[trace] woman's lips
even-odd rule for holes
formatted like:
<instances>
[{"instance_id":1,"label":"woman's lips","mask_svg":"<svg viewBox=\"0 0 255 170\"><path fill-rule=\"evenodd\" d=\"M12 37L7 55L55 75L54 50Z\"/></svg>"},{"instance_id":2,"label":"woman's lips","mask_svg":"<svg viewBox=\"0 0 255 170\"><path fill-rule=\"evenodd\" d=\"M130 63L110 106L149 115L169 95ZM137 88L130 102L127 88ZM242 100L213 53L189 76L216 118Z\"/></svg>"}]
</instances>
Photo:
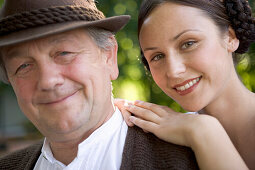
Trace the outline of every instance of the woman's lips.
<instances>
[{"instance_id":1,"label":"woman's lips","mask_svg":"<svg viewBox=\"0 0 255 170\"><path fill-rule=\"evenodd\" d=\"M198 77L191 79L188 80L183 82L183 83L176 85L174 89L181 95L185 95L193 91L197 86L202 78L202 76Z\"/></svg>"}]
</instances>

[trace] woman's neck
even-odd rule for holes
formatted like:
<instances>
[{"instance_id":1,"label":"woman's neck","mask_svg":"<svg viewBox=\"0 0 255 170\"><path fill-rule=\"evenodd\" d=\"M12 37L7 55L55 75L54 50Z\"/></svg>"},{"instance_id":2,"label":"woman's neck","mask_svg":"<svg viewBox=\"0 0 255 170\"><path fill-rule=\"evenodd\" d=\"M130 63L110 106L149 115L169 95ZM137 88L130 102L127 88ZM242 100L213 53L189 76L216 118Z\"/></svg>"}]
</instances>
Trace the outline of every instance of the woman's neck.
<instances>
[{"instance_id":1,"label":"woman's neck","mask_svg":"<svg viewBox=\"0 0 255 170\"><path fill-rule=\"evenodd\" d=\"M225 129L234 143L239 138L242 133L251 127L247 127L252 123L247 123L253 120L254 123L255 119L255 94L249 91L241 82L236 74L231 76L232 77L225 89L218 98L217 98L207 106L198 113L207 114L215 117L218 119ZM252 128L255 128L254 124Z\"/></svg>"}]
</instances>

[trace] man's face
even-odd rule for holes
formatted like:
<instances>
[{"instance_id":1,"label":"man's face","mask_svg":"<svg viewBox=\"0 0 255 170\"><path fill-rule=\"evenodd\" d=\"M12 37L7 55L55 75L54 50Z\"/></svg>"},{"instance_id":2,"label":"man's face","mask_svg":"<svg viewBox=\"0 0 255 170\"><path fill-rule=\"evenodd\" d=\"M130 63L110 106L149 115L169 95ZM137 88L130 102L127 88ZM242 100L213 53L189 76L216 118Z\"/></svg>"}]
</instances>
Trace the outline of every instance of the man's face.
<instances>
[{"instance_id":1,"label":"man's face","mask_svg":"<svg viewBox=\"0 0 255 170\"><path fill-rule=\"evenodd\" d=\"M59 141L63 141L88 135L88 133L99 126L105 121L106 117L112 114L114 110L111 99L111 80L116 79L118 75L118 71L116 59L116 45L108 51L99 48L84 29L79 29L63 33L5 48L2 50L5 65L9 80L16 94L20 107L24 113L43 134L51 140Z\"/></svg>"}]
</instances>

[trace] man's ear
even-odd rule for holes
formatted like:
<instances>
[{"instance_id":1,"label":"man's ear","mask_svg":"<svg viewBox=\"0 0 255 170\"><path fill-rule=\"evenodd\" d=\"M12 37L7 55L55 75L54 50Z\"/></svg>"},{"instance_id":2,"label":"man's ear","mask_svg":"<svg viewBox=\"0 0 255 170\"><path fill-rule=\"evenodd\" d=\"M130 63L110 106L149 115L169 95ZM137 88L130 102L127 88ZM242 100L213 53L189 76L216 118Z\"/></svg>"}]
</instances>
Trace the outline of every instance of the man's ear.
<instances>
[{"instance_id":1,"label":"man's ear","mask_svg":"<svg viewBox=\"0 0 255 170\"><path fill-rule=\"evenodd\" d=\"M239 41L236 36L235 31L234 32L233 28L229 27L228 30L228 40L227 45L228 51L232 53L233 52L234 52L238 49L240 41L239 43Z\"/></svg>"},{"instance_id":2,"label":"man's ear","mask_svg":"<svg viewBox=\"0 0 255 170\"><path fill-rule=\"evenodd\" d=\"M111 80L113 80L117 79L118 75L119 75L119 71L117 61L117 57L118 45L114 36L112 36L111 38L110 36L110 41L111 41L113 45L109 47L107 47L107 50L104 50L105 60L106 58L105 62L106 61L107 68L109 71Z\"/></svg>"}]
</instances>

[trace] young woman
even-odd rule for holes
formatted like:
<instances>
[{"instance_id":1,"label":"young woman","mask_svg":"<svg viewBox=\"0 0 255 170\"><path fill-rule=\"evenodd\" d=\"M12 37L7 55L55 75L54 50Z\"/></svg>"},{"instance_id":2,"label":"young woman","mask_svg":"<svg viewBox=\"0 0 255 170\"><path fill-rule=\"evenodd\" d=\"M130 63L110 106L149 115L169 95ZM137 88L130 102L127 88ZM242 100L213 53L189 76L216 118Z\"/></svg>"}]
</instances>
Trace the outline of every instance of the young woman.
<instances>
[{"instance_id":1,"label":"young woman","mask_svg":"<svg viewBox=\"0 0 255 170\"><path fill-rule=\"evenodd\" d=\"M156 83L166 94L177 102L186 110L192 112L197 112L200 114L183 114L174 112L170 108L140 101L136 101L122 109L124 115L127 119L129 125L134 124L168 142L191 147L195 153L200 169L255 169L255 94L244 87L235 70L235 64L236 54L241 54L247 51L251 42L255 41L255 31L254 20L251 15L251 10L247 0L145 0L141 5L139 16L138 27L139 40L141 48L143 61ZM133 116L128 116L133 112Z\"/></svg>"}]
</instances>

